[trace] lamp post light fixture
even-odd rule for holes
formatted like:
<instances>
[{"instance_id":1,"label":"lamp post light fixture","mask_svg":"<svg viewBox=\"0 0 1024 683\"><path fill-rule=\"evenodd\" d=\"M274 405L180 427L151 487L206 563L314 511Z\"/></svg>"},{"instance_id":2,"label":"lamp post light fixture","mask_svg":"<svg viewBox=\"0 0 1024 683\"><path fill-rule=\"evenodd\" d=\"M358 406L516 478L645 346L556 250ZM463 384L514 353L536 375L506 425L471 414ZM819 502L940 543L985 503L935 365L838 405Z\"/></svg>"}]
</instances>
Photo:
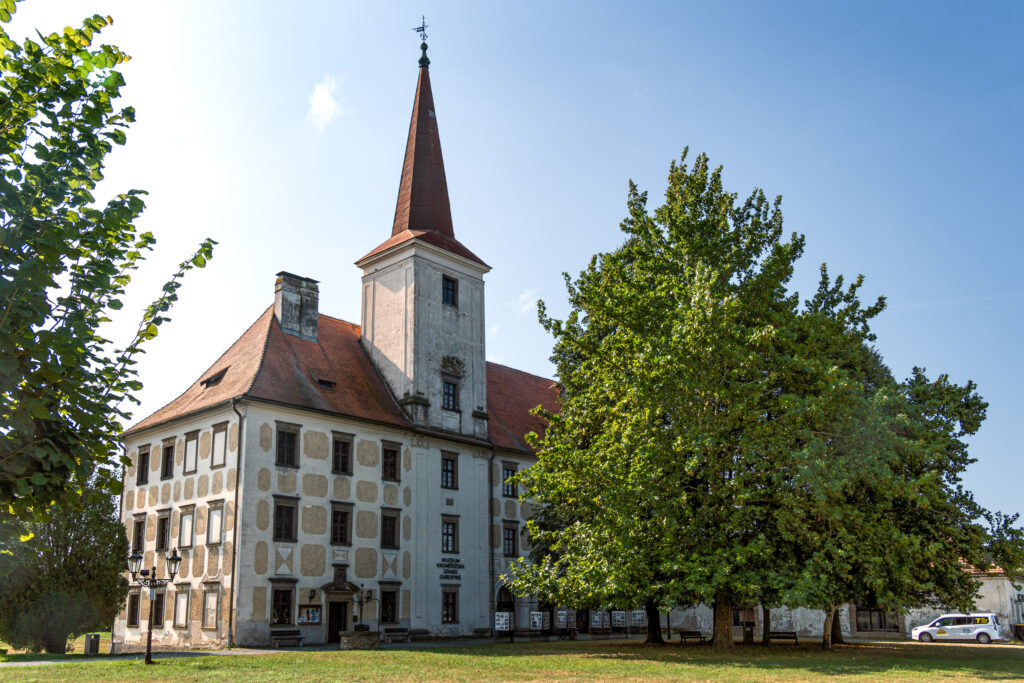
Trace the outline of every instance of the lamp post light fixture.
<instances>
[{"instance_id":1,"label":"lamp post light fixture","mask_svg":"<svg viewBox=\"0 0 1024 683\"><path fill-rule=\"evenodd\" d=\"M363 622L363 609L366 604L379 600L373 596L373 591L370 589L363 589L363 584L359 584L359 589L356 593L356 604L357 608L356 621L357 623L353 630L368 630L368 625Z\"/></svg>"},{"instance_id":2,"label":"lamp post light fixture","mask_svg":"<svg viewBox=\"0 0 1024 683\"><path fill-rule=\"evenodd\" d=\"M140 586L149 588L149 605L148 628L145 659L147 665L153 664L151 653L151 645L153 626L154 603L157 588L163 587L173 581L178 571L181 559L175 547L166 559L169 578L165 579L156 578L156 569L154 565L151 570L141 569L142 557L138 552L134 552L128 556L127 561L128 569L131 574L133 582Z\"/></svg>"}]
</instances>

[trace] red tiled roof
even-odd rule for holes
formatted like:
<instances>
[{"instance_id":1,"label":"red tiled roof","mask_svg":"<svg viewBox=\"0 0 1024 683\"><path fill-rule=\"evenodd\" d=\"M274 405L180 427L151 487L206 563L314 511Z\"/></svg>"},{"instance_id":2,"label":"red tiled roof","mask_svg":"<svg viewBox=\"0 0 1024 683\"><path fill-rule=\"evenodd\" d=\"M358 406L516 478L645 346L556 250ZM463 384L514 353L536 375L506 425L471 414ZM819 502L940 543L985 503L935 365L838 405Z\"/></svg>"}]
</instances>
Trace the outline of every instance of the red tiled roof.
<instances>
[{"instance_id":1,"label":"red tiled roof","mask_svg":"<svg viewBox=\"0 0 1024 683\"><path fill-rule=\"evenodd\" d=\"M412 239L419 239L445 250L485 266L490 267L452 236L447 236L442 233L431 230L406 230L394 235L389 239L358 260L357 263L365 259Z\"/></svg>"},{"instance_id":2,"label":"red tiled roof","mask_svg":"<svg viewBox=\"0 0 1024 683\"><path fill-rule=\"evenodd\" d=\"M318 342L283 333L271 307L194 383L180 396L128 430L129 434L223 403L233 398L252 398L377 422L410 429L414 428L375 369L360 343L360 326L320 314L318 324ZM557 392L552 381L499 365L487 363L487 380L490 442L496 447L527 452L533 451L522 438L529 431L543 431L546 423L528 412L538 404L557 411ZM203 381L218 374L226 369L219 383L204 387ZM320 388L318 380L334 382L332 389Z\"/></svg>"}]
</instances>

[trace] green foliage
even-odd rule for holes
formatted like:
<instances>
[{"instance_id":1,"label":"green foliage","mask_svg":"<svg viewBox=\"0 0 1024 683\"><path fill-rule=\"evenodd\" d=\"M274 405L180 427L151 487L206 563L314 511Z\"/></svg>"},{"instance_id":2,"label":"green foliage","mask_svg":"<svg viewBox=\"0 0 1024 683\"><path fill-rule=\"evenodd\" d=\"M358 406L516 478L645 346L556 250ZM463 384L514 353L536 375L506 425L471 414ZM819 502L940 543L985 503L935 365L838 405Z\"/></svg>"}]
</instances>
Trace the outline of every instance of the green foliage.
<instances>
[{"instance_id":1,"label":"green foliage","mask_svg":"<svg viewBox=\"0 0 1024 683\"><path fill-rule=\"evenodd\" d=\"M45 523L16 523L22 534L32 536L26 542L10 537L0 540L0 574L6 578L0 582L0 639L16 648L63 653L68 637L91 630L108 628L123 606L129 585L123 574L128 545L124 527L120 521L115 499L99 490L86 486L89 492L95 494L93 502L82 510L66 507L54 508Z\"/></svg>"},{"instance_id":2,"label":"green foliage","mask_svg":"<svg viewBox=\"0 0 1024 683\"><path fill-rule=\"evenodd\" d=\"M612 253L596 255L576 280L565 276L571 310L566 321L550 318L541 302L540 321L555 338L553 357L563 391L559 414L542 413L550 423L543 438L534 437L539 463L518 475L525 495L544 510L527 527L541 555L512 568L514 590L577 606L716 603L716 642L729 643L729 604L806 605L828 610L853 599L895 609L936 602L966 607L972 601L977 583L964 570L964 561L982 570L994 556L1009 569L1021 570L1021 536L1015 518L988 515L961 486L961 475L970 461L964 439L980 427L986 408L972 383L960 388L943 376L931 383L921 370L899 385L874 349L870 321L885 308L884 298L866 307L859 299L862 277L847 285L823 266L818 291L804 304L787 288L804 243L800 235L783 239L781 204L757 189L744 201L723 189L721 173L701 154L691 168L683 161L671 166L665 204L650 214L646 196L630 185L624 244ZM988 531L977 522L989 516Z\"/></svg>"},{"instance_id":3,"label":"green foliage","mask_svg":"<svg viewBox=\"0 0 1024 683\"><path fill-rule=\"evenodd\" d=\"M97 15L85 20L81 28L71 28L17 44L0 28L0 296L0 433L0 535L9 532L13 519L28 519L56 502L75 502L92 476L98 477L98 489L119 493L116 446L127 411L121 405L141 387L134 366L143 343L155 336L176 296L184 272L205 266L215 243L207 239L163 287L162 296L145 310L136 336L123 348L117 349L99 333L110 311L119 309L131 275L155 240L149 232L138 233L133 223L144 208L142 192L133 189L98 207L92 192L103 176L103 160L115 145L124 145L126 127L135 119L134 109L114 106L125 80L115 68L129 57L110 45L93 46L94 37L113 20ZM0 20L8 20L15 4L3 0Z\"/></svg>"}]
</instances>

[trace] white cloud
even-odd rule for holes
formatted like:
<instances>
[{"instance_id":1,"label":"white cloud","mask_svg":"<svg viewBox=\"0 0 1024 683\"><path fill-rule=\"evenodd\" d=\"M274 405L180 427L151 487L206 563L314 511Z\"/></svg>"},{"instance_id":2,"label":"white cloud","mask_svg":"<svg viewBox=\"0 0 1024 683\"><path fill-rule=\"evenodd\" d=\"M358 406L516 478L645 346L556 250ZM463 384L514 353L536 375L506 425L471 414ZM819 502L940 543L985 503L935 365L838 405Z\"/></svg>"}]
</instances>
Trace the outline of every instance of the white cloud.
<instances>
[{"instance_id":1,"label":"white cloud","mask_svg":"<svg viewBox=\"0 0 1024 683\"><path fill-rule=\"evenodd\" d=\"M530 289L522 292L518 297L514 305L518 312L523 315L536 312L537 308L537 302L539 299L540 289Z\"/></svg>"},{"instance_id":2,"label":"white cloud","mask_svg":"<svg viewBox=\"0 0 1024 683\"><path fill-rule=\"evenodd\" d=\"M334 78L326 75L321 82L315 85L313 92L309 97L310 107L307 116L308 120L312 123L322 132L341 112L340 106L334 96L337 84Z\"/></svg>"}]
</instances>

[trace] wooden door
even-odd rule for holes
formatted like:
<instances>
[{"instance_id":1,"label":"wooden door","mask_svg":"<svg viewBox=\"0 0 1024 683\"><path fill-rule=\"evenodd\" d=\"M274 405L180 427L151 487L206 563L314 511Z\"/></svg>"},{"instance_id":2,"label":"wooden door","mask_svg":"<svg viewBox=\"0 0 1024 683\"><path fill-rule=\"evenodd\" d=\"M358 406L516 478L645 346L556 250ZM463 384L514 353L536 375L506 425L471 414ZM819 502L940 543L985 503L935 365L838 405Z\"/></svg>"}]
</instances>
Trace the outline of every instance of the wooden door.
<instances>
[{"instance_id":1,"label":"wooden door","mask_svg":"<svg viewBox=\"0 0 1024 683\"><path fill-rule=\"evenodd\" d=\"M348 602L342 601L330 601L328 604L328 626L327 643L339 643L339 632L348 630L347 624L348 608Z\"/></svg>"}]
</instances>

